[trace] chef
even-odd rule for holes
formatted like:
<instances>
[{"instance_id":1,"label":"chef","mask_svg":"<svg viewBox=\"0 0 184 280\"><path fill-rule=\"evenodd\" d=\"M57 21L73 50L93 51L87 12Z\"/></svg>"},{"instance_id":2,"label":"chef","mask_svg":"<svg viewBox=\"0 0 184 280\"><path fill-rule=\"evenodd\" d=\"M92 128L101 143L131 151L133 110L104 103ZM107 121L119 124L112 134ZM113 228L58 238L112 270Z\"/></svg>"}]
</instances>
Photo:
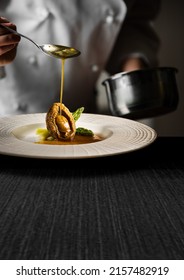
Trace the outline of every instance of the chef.
<instances>
[{"instance_id":1,"label":"chef","mask_svg":"<svg viewBox=\"0 0 184 280\"><path fill-rule=\"evenodd\" d=\"M40 45L47 43L69 46L80 50L81 56L65 59L64 77L63 103L72 111L82 106L85 108L85 112L93 113L100 112L96 100L96 83L103 71L111 75L120 72L158 65L157 56L159 45L159 40L153 28L153 22L159 12L160 0L131 0L127 1L117 0L21 0L0 0L0 22L8 22L21 33L31 38ZM47 56L26 39L17 37L0 27L0 115L34 113L46 112L54 102L59 102L61 81L61 60Z\"/></svg>"}]
</instances>

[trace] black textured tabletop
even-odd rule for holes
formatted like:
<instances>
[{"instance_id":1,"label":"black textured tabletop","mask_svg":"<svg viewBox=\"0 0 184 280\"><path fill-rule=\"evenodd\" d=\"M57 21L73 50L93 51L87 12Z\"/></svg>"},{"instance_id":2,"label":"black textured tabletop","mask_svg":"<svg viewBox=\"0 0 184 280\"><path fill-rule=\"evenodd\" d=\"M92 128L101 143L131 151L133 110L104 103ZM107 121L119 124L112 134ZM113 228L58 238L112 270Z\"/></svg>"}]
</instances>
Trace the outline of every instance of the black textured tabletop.
<instances>
[{"instance_id":1,"label":"black textured tabletop","mask_svg":"<svg viewBox=\"0 0 184 280\"><path fill-rule=\"evenodd\" d=\"M101 158L74 160L52 160L21 158L1 155L0 180L0 259L8 260L12 259L23 260L109 260L170 259L184 259L184 154L183 150L184 138L166 137L158 137L155 142L143 149L125 154Z\"/></svg>"}]
</instances>

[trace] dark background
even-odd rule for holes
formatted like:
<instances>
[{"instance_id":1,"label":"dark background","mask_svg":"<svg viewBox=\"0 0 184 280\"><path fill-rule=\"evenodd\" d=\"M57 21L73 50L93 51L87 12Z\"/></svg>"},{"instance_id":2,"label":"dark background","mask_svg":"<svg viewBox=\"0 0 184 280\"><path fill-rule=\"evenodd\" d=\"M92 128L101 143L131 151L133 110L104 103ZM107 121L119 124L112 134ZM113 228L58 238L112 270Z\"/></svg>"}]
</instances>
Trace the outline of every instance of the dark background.
<instances>
[{"instance_id":1,"label":"dark background","mask_svg":"<svg viewBox=\"0 0 184 280\"><path fill-rule=\"evenodd\" d=\"M159 15L155 23L156 29L161 39L161 47L159 56L160 60L160 66L171 66L176 67L179 71L177 75L177 78L180 95L179 94L180 99L179 104L177 110L164 116L155 118L153 121L153 126L161 136L184 136L184 1L182 0L170 1L166 0L162 0L161 10Z\"/></svg>"}]
</instances>

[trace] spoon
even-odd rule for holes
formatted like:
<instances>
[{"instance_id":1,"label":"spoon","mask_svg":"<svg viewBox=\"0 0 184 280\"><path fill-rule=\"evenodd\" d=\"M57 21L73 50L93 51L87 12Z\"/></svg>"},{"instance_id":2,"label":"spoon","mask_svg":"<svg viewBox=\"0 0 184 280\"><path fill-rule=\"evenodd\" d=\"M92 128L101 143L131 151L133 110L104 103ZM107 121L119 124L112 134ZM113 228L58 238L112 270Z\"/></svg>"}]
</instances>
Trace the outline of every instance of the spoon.
<instances>
[{"instance_id":1,"label":"spoon","mask_svg":"<svg viewBox=\"0 0 184 280\"><path fill-rule=\"evenodd\" d=\"M80 55L80 51L74 48L66 46L51 44L47 44L39 45L34 41L28 37L12 29L1 23L0 22L0 26L4 27L6 29L12 33L16 34L29 40L30 41L38 48L46 54L52 57L59 58L59 59L63 58L64 59L74 57Z\"/></svg>"}]
</instances>

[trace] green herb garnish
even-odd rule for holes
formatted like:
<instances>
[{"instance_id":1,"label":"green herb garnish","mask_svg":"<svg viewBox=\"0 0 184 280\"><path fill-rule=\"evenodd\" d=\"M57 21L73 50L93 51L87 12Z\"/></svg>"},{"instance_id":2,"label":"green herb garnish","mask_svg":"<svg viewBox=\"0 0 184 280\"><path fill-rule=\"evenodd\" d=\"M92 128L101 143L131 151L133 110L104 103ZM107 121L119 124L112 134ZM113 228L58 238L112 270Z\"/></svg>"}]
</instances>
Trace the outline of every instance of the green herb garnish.
<instances>
[{"instance_id":1,"label":"green herb garnish","mask_svg":"<svg viewBox=\"0 0 184 280\"><path fill-rule=\"evenodd\" d=\"M74 118L75 123L80 117L84 110L84 107L81 107L79 108L74 112L72 114Z\"/></svg>"},{"instance_id":2,"label":"green herb garnish","mask_svg":"<svg viewBox=\"0 0 184 280\"><path fill-rule=\"evenodd\" d=\"M93 131L82 127L77 127L76 130L76 134L78 135L89 136L93 136L94 135Z\"/></svg>"}]
</instances>

